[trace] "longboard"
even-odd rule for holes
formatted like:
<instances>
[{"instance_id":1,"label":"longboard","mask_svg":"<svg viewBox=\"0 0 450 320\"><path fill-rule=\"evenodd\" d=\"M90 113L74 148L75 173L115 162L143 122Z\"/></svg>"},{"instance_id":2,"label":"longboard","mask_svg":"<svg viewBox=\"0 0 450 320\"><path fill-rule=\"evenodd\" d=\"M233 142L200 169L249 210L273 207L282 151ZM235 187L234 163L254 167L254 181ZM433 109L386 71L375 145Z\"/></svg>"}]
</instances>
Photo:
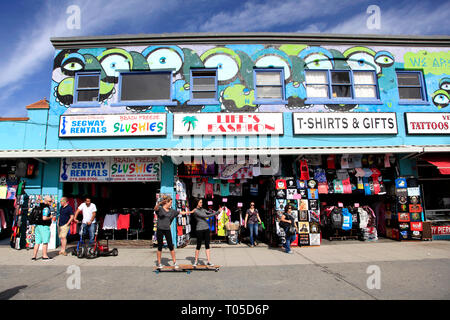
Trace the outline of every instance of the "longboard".
<instances>
[{"instance_id":1,"label":"longboard","mask_svg":"<svg viewBox=\"0 0 450 320\"><path fill-rule=\"evenodd\" d=\"M187 272L188 274L193 271L198 270L206 270L218 272L221 266L217 265L211 266L202 265L198 265L195 267L191 265L187 265L181 264L183 265L179 265L179 268L175 268L174 266L164 266L160 269L156 267L154 267L154 272L158 273L161 272Z\"/></svg>"}]
</instances>

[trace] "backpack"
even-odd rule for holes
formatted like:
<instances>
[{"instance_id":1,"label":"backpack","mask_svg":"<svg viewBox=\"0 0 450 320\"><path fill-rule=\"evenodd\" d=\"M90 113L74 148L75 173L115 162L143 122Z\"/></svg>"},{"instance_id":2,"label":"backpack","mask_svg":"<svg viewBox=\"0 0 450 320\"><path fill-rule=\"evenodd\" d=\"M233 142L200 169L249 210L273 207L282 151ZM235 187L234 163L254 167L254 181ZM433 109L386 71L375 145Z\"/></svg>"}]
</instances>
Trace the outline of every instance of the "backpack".
<instances>
[{"instance_id":1,"label":"backpack","mask_svg":"<svg viewBox=\"0 0 450 320\"><path fill-rule=\"evenodd\" d=\"M28 216L28 220L30 225L38 225L43 223L43 209L46 207L43 205L38 205L34 207L31 212Z\"/></svg>"}]
</instances>

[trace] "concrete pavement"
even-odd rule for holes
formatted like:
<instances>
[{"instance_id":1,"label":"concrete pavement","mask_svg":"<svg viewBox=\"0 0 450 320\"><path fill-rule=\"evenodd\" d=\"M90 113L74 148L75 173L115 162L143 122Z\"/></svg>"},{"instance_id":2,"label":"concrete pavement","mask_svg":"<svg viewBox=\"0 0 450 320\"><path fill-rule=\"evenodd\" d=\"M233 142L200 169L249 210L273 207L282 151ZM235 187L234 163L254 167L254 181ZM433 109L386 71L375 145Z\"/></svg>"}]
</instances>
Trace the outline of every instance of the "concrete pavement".
<instances>
[{"instance_id":1,"label":"concrete pavement","mask_svg":"<svg viewBox=\"0 0 450 320\"><path fill-rule=\"evenodd\" d=\"M0 299L196 299L284 299L450 299L450 241L418 242L399 242L388 240L378 242L366 242L352 241L325 243L319 247L294 248L294 254L286 254L279 249L262 245L252 248L245 246L213 245L212 250L213 262L222 266L220 272L166 273L157 275L152 271L156 261L156 248L133 249L119 248L119 257L101 257L93 260L79 259L73 256L56 256L53 261L31 261L31 251L22 250L17 251L5 246L0 246ZM67 287L68 266L78 266L81 273L81 288L73 290ZM176 250L178 264L191 263L194 257L195 245ZM369 288L367 267L376 265L380 270L381 288ZM166 249L163 253L163 264L169 264L170 253ZM206 260L203 248L200 255L200 261Z\"/></svg>"}]
</instances>

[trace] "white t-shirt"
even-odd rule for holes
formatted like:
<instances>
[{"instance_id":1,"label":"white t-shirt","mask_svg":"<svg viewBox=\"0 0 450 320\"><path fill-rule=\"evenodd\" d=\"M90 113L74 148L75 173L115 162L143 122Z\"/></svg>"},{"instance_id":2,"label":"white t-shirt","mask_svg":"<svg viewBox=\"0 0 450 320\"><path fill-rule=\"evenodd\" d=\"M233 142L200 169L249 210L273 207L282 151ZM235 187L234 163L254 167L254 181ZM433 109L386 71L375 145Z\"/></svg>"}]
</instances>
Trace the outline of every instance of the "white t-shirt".
<instances>
[{"instance_id":1,"label":"white t-shirt","mask_svg":"<svg viewBox=\"0 0 450 320\"><path fill-rule=\"evenodd\" d=\"M86 223L90 221L92 217L93 213L93 212L97 212L97 208L96 208L95 204L91 203L89 207L84 203L83 203L77 208L82 211L83 217L82 223ZM94 219L93 222L94 224L96 221L96 219Z\"/></svg>"}]
</instances>

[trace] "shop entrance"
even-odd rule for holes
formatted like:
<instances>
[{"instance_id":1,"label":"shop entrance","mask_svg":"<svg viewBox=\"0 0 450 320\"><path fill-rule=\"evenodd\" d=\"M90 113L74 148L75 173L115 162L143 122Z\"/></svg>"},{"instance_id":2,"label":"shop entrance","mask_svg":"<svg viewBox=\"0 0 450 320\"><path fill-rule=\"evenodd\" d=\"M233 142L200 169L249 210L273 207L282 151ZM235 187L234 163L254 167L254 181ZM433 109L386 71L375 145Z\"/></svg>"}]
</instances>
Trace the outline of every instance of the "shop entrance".
<instances>
[{"instance_id":1,"label":"shop entrance","mask_svg":"<svg viewBox=\"0 0 450 320\"><path fill-rule=\"evenodd\" d=\"M285 234L278 221L287 206L292 207L292 215L297 223L298 231L296 240L291 244L295 246L316 246L330 243L330 241L347 240L377 241L380 236L400 240L422 240L421 196L417 179L413 177L400 177L397 157L392 154L344 154L340 155L332 154L330 155L303 155L282 157L282 174L274 179L273 187L275 192L274 202L275 206L274 214L276 223L276 232L277 245L283 244Z\"/></svg>"},{"instance_id":2,"label":"shop entrance","mask_svg":"<svg viewBox=\"0 0 450 320\"><path fill-rule=\"evenodd\" d=\"M129 240L133 239L146 240L151 240L153 235L153 209L155 205L156 195L159 191L160 186L160 182L127 182L125 183L64 183L63 190L63 195L69 199L69 203L75 211L80 204L84 201L85 197L90 197L92 201L97 207L97 220L99 223L99 233L100 239L104 237L105 233L108 233L110 239L119 240ZM71 228L71 237L75 240L78 236L75 228Z\"/></svg>"},{"instance_id":3,"label":"shop entrance","mask_svg":"<svg viewBox=\"0 0 450 320\"><path fill-rule=\"evenodd\" d=\"M247 163L242 165L217 165L193 164L182 164L177 167L176 183L177 199L177 210L194 209L198 200L203 199L203 207L211 212L216 211L221 207L225 207L222 213L209 219L211 243L228 243L232 245L239 243L250 244L248 229L244 227L245 215L249 205L253 201L264 224L259 226L258 235L256 241L260 243L265 242L267 237L266 220L271 216L269 207L270 203L269 198L272 177L259 175L260 164L251 165ZM187 243L196 243L196 220L191 218L187 222L182 220L178 224L177 234L179 247Z\"/></svg>"}]
</instances>

